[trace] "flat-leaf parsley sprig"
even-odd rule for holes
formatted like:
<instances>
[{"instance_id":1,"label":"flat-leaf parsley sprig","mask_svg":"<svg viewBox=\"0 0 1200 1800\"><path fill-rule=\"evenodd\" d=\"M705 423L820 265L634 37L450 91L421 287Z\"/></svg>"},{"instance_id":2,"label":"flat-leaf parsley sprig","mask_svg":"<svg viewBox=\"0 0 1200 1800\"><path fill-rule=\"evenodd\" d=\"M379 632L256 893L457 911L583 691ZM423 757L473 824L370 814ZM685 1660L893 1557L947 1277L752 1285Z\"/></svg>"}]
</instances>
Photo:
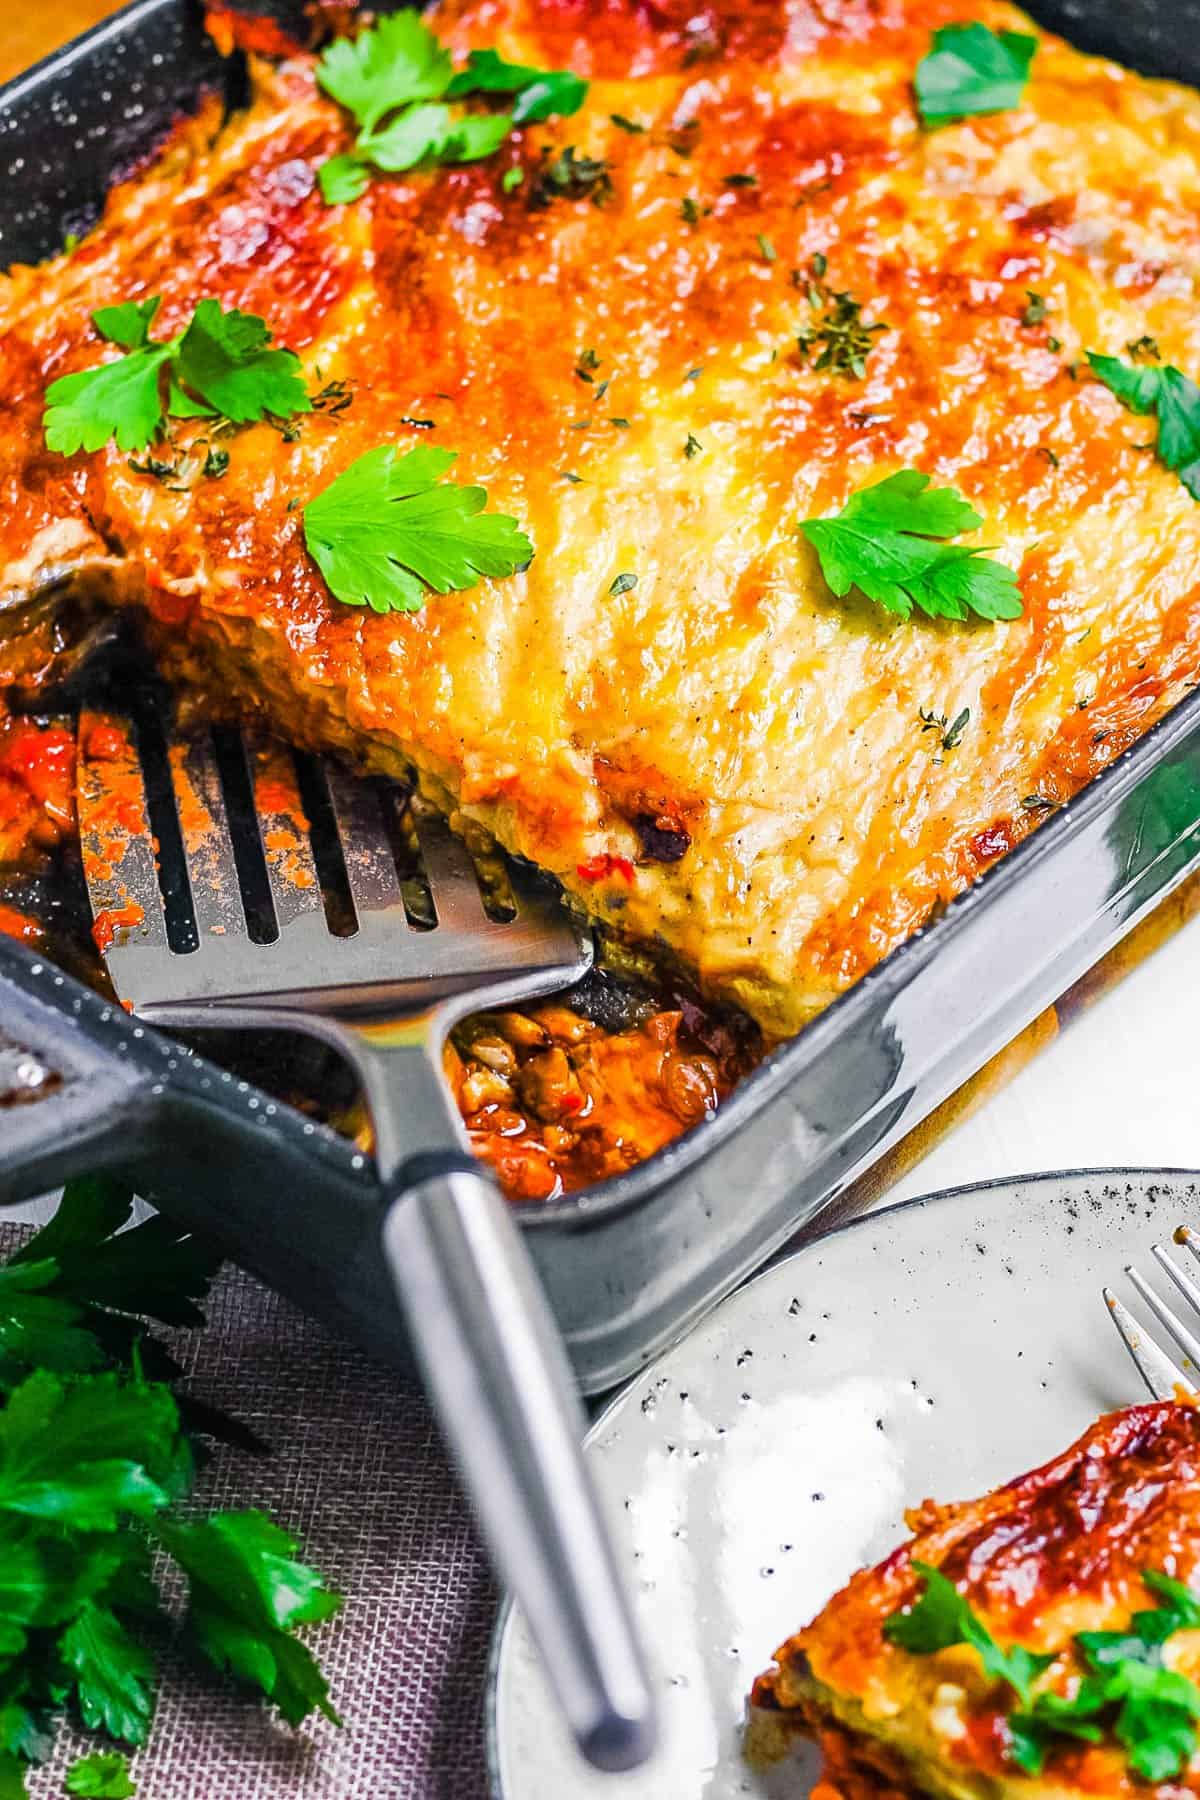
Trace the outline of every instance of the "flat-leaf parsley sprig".
<instances>
[{"instance_id":1,"label":"flat-leaf parsley sprig","mask_svg":"<svg viewBox=\"0 0 1200 1800\"><path fill-rule=\"evenodd\" d=\"M359 129L352 151L328 159L317 171L322 194L329 205L354 201L367 188L373 169L396 174L419 166L477 161L493 154L517 126L578 112L589 84L569 71L541 69L507 62L494 50L472 51L465 67L455 74L450 54L413 8L389 15L353 39L339 38L329 45L317 65L317 80L322 89L352 114ZM453 103L480 96L512 96L509 111L470 113Z\"/></svg>"},{"instance_id":2,"label":"flat-leaf parsley sprig","mask_svg":"<svg viewBox=\"0 0 1200 1800\"><path fill-rule=\"evenodd\" d=\"M215 298L201 299L185 329L168 340L152 340L149 332L160 305L160 296L100 308L91 315L97 333L125 353L113 361L60 377L46 390L43 426L48 449L65 455L98 450L112 438L122 451L143 451L162 434L166 418L222 420L239 425L269 418L287 419L313 409L299 358L292 350L272 346L270 328L256 315L222 307Z\"/></svg>"},{"instance_id":3,"label":"flat-leaf parsley sprig","mask_svg":"<svg viewBox=\"0 0 1200 1800\"><path fill-rule=\"evenodd\" d=\"M804 521L798 528L817 551L824 580L840 599L854 587L888 611L908 620L916 608L930 617L964 621L972 614L992 622L1020 617L1022 608L1015 571L985 556L985 547L950 544L944 540L978 528L983 520L954 488L933 489L928 475L907 468L853 494L840 513L828 518Z\"/></svg>"},{"instance_id":4,"label":"flat-leaf parsley sprig","mask_svg":"<svg viewBox=\"0 0 1200 1800\"><path fill-rule=\"evenodd\" d=\"M1158 460L1177 475L1194 500L1200 500L1200 387L1175 366L1157 364L1158 350L1152 339L1143 339L1127 346L1132 359L1128 362L1116 357L1089 352L1087 359L1093 372L1131 412L1143 415L1154 413L1159 424L1155 449Z\"/></svg>"},{"instance_id":5,"label":"flat-leaf parsley sprig","mask_svg":"<svg viewBox=\"0 0 1200 1800\"><path fill-rule=\"evenodd\" d=\"M996 32L979 22L952 24L934 31L931 51L918 64L915 80L916 99L923 125L933 127L972 116L1012 110L1019 107L1039 40L1031 35L1009 31Z\"/></svg>"},{"instance_id":6,"label":"flat-leaf parsley sprig","mask_svg":"<svg viewBox=\"0 0 1200 1800\"><path fill-rule=\"evenodd\" d=\"M386 444L363 454L303 508L305 542L334 596L347 604L368 606L379 613L419 611L429 590L441 594L474 586L482 578L511 576L530 561L534 547L512 517L486 512L487 490L442 480L456 459L456 453L427 445L404 451Z\"/></svg>"}]
</instances>

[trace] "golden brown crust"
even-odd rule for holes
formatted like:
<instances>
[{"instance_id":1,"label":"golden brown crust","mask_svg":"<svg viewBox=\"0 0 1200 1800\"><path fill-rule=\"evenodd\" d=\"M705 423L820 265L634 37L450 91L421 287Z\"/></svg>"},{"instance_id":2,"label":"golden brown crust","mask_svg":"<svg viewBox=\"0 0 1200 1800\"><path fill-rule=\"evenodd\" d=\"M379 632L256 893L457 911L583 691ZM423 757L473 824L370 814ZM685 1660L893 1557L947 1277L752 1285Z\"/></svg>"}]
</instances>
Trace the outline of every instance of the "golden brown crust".
<instances>
[{"instance_id":1,"label":"golden brown crust","mask_svg":"<svg viewBox=\"0 0 1200 1800\"><path fill-rule=\"evenodd\" d=\"M1093 1746L1063 1742L1049 1754L1045 1776L1025 1777L1010 1759L1006 1692L985 1677L976 1652L965 1646L916 1657L884 1637L884 1621L913 1602L922 1587L914 1562L935 1566L954 1584L999 1643L1061 1656L1053 1684L1060 1691L1074 1669L1073 1639L1080 1630L1124 1630L1134 1612L1159 1604L1142 1579L1147 1570L1164 1572L1195 1587L1200 1561L1200 1413L1190 1401L1135 1406L1103 1417L1060 1457L979 1500L944 1506L929 1500L908 1517L914 1536L873 1569L858 1572L811 1623L776 1651L777 1667L758 1679L754 1707L796 1714L804 1731L849 1727L853 1760L881 1753L863 1740L878 1736L894 1767L897 1754L917 1786L942 1792L1180 1793L1200 1787L1200 1772L1191 1770L1158 1788L1131 1776L1125 1754L1112 1742ZM1195 1679L1200 1670L1200 1633L1182 1632L1173 1641L1171 1667Z\"/></svg>"},{"instance_id":2,"label":"golden brown crust","mask_svg":"<svg viewBox=\"0 0 1200 1800\"><path fill-rule=\"evenodd\" d=\"M638 940L661 942L776 1034L795 1029L1045 816L1021 801L1065 799L1160 715L1200 673L1200 512L1178 481L1138 448L1148 431L1078 366L1082 353L1150 334L1180 367L1200 369L1200 101L1043 40L1021 109L928 133L915 121L910 78L934 27L962 16L955 0L765 0L704 10L666 0L472 0L435 15L455 49L491 44L518 61L574 65L594 83L579 117L527 129L487 163L376 181L353 207L323 206L313 165L347 143L343 115L315 91L309 58L256 68L257 103L222 131L211 114L180 129L161 162L117 191L102 225L70 256L0 284L0 556L25 584L64 559L125 558L117 595L149 605L179 674L261 704L286 727L387 768L414 752L437 796L555 871L590 911ZM227 478L171 495L114 450L63 460L40 448L45 383L104 354L87 322L98 303L161 292L160 328L174 331L204 294L260 313L319 377L352 384L349 412L308 420L294 444L262 425L237 435ZM432 601L418 616L377 618L332 602L303 546L298 501L379 441L442 443L531 533L538 551L528 574ZM890 622L864 603L833 604L794 525L904 464L958 486L986 518L985 541L1020 572L1027 614L1008 626L968 627ZM887 320L861 383L816 372L795 354L809 304L790 278L819 252L875 320ZM612 200L527 204L541 154L569 142L611 161ZM936 755L919 708L972 715L958 748ZM647 852L643 820L687 836L675 861ZM999 27L1025 23L1010 6L987 0L972 13ZM1029 288L1050 302L1045 325L1021 323ZM591 384L574 372L584 347L602 359ZM525 190L500 185L517 162L527 169ZM612 597L613 576L629 571L638 587Z\"/></svg>"}]
</instances>

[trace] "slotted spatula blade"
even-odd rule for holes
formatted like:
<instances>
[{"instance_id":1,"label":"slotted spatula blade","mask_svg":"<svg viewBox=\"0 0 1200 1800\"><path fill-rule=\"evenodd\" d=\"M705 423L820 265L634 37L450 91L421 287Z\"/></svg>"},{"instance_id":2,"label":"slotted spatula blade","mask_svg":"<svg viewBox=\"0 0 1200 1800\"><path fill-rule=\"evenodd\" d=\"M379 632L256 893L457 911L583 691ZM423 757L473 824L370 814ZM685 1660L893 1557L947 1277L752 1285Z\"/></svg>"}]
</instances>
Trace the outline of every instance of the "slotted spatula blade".
<instances>
[{"instance_id":1,"label":"slotted spatula blade","mask_svg":"<svg viewBox=\"0 0 1200 1800\"><path fill-rule=\"evenodd\" d=\"M256 734L164 735L160 721L89 712L80 720L78 793L84 868L99 942L118 996L141 1016L175 1027L289 1025L337 1044L359 1073L375 1125L379 1175L385 1190L379 1244L443 1428L499 1570L524 1612L581 1751L600 1768L628 1768L644 1760L654 1743L654 1710L640 1646L579 1446L585 1423L562 1346L507 1206L467 1148L439 1067L446 1033L456 1018L478 1006L510 1004L568 984L586 971L591 955L560 904L521 868L506 865L505 893L489 896L463 843L397 784L358 780L333 761L302 757Z\"/></svg>"},{"instance_id":2,"label":"slotted spatula blade","mask_svg":"<svg viewBox=\"0 0 1200 1800\"><path fill-rule=\"evenodd\" d=\"M81 720L79 801L85 875L109 972L118 991L141 1014L165 1006L265 1000L332 1008L371 1004L373 996L419 1008L450 988L531 978L545 991L580 977L591 955L556 898L517 865L508 865L507 919L486 908L476 865L439 816L419 806L399 784L359 781L331 760L302 759L308 802L326 816L325 843L306 810L295 758L281 745L259 734L230 739L220 760L211 735L141 746L129 719L89 712ZM406 899L395 848L407 829L414 835L428 908L423 918ZM240 773L244 792L229 791Z\"/></svg>"}]
</instances>

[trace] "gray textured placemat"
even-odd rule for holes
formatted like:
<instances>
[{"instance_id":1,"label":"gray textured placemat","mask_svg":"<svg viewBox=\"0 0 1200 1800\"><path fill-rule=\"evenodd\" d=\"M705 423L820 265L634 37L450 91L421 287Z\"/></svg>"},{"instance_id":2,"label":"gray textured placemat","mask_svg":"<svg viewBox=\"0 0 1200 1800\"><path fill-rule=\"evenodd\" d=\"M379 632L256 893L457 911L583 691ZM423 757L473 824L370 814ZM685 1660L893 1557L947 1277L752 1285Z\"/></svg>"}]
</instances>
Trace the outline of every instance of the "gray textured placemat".
<instances>
[{"instance_id":1,"label":"gray textured placemat","mask_svg":"<svg viewBox=\"0 0 1200 1800\"><path fill-rule=\"evenodd\" d=\"M305 1553L348 1600L340 1616L307 1636L330 1680L332 1700L346 1723L341 1731L321 1719L293 1732L268 1710L195 1666L168 1659L150 1740L133 1765L142 1800L485 1800L482 1707L485 1660L497 1599L481 1549L438 1442L428 1408L417 1386L372 1363L238 1270L226 1269L213 1287L207 1330L175 1338L191 1392L240 1418L273 1448L266 1458L222 1446L197 1483L197 1500L207 1507L260 1506L302 1535ZM75 1755L98 1744L63 1732L55 1760L28 1780L35 1800L62 1795L63 1771ZM0 1226L0 1256L14 1248L23 1231Z\"/></svg>"}]
</instances>

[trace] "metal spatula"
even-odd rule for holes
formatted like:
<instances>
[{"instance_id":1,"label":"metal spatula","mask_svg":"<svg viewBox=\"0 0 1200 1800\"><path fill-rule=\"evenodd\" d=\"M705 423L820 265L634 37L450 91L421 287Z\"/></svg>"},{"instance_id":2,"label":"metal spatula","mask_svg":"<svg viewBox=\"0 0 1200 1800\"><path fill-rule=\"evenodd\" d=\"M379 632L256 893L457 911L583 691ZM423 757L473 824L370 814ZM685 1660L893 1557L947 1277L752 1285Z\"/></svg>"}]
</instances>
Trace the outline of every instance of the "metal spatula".
<instances>
[{"instance_id":1,"label":"metal spatula","mask_svg":"<svg viewBox=\"0 0 1200 1800\"><path fill-rule=\"evenodd\" d=\"M403 789L353 778L332 762L303 758L252 734L170 739L149 711L137 721L90 712L81 718L79 799L84 865L101 944L118 994L137 1014L166 1026L283 1026L317 1035L339 1048L359 1073L375 1127L379 1173L390 1197L380 1217L380 1243L441 1423L499 1570L522 1607L579 1748L595 1765L614 1770L643 1761L654 1741L653 1706L628 1607L581 1456L582 1413L551 1317L500 1192L469 1154L439 1065L447 1029L468 1009L508 1005L571 982L591 958L560 905L513 867L506 891L485 899L470 855L437 818L416 813Z\"/></svg>"}]
</instances>

